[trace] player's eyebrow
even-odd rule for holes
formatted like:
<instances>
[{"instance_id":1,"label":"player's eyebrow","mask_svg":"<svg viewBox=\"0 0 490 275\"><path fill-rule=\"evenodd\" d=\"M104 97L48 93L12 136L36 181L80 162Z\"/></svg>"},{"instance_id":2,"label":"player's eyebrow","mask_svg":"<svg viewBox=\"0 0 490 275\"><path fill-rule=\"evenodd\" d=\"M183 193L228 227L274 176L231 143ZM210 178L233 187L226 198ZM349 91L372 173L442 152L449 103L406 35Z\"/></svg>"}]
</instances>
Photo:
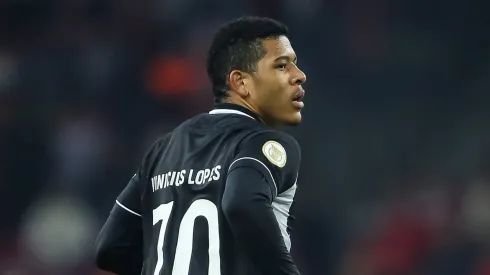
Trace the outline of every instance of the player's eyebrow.
<instances>
[{"instance_id":1,"label":"player's eyebrow","mask_svg":"<svg viewBox=\"0 0 490 275\"><path fill-rule=\"evenodd\" d=\"M294 56L294 58L291 62L292 57L288 55L282 55L284 56L280 56L275 59L274 62L283 61L283 60L289 62L297 63L297 56Z\"/></svg>"}]
</instances>

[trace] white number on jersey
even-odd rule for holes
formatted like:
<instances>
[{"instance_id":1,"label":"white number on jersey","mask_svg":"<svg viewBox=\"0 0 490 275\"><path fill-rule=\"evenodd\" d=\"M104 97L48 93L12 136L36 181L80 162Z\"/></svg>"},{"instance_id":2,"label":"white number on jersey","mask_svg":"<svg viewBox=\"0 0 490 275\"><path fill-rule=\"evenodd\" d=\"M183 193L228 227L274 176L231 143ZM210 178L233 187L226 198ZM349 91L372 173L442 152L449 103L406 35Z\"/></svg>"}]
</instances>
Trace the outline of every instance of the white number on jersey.
<instances>
[{"instance_id":1,"label":"white number on jersey","mask_svg":"<svg viewBox=\"0 0 490 275\"><path fill-rule=\"evenodd\" d=\"M179 232L174 262L172 271L172 275L188 274L192 251L194 223L196 218L200 216L205 217L208 223L209 255L209 264L208 275L220 275L220 258L219 251L220 245L219 238L218 211L216 205L209 200L199 199L192 203L184 215L179 227ZM166 204L162 204L153 210L153 225L162 222L157 245L157 263L155 268L154 275L159 275L164 265L163 258L163 247L165 239L165 233L173 206L173 201Z\"/></svg>"}]
</instances>

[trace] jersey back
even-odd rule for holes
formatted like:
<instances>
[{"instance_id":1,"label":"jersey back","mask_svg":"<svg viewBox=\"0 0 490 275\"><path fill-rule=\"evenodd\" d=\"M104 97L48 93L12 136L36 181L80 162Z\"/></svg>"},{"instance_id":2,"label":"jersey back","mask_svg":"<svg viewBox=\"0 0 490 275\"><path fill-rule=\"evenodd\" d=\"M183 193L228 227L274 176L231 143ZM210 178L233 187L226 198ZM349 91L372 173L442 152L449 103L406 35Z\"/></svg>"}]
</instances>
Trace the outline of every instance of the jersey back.
<instances>
[{"instance_id":1,"label":"jersey back","mask_svg":"<svg viewBox=\"0 0 490 275\"><path fill-rule=\"evenodd\" d=\"M236 267L235 247L233 237L220 210L222 197L225 187L227 170L236 154L237 147L245 137L263 128L257 122L239 115L217 115L203 114L183 123L161 141L163 145L159 147L147 173L149 179L142 197L142 212L145 241L145 263L143 274L151 274L174 275L179 274L208 275L231 274Z\"/></svg>"}]
</instances>

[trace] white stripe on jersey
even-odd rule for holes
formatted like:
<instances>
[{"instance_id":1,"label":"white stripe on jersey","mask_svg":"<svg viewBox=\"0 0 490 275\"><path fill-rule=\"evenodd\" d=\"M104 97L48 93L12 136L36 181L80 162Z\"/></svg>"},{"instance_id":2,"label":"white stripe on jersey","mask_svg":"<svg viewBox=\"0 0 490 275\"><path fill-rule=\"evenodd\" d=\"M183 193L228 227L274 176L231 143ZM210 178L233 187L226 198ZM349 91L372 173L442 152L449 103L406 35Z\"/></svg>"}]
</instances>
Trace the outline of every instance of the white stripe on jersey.
<instances>
[{"instance_id":1,"label":"white stripe on jersey","mask_svg":"<svg viewBox=\"0 0 490 275\"><path fill-rule=\"evenodd\" d=\"M116 204L117 204L122 208L135 215L141 217L141 215L131 210L122 204L117 200L116 199Z\"/></svg>"}]
</instances>

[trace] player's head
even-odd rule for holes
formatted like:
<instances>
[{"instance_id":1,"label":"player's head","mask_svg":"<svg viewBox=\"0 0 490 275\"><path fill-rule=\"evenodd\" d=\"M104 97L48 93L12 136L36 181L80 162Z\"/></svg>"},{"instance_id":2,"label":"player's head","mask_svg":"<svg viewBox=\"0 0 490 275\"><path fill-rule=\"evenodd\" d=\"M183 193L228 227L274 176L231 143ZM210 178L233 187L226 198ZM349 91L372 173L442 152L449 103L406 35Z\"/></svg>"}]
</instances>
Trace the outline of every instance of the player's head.
<instances>
[{"instance_id":1,"label":"player's head","mask_svg":"<svg viewBox=\"0 0 490 275\"><path fill-rule=\"evenodd\" d=\"M215 102L229 102L244 105L256 112L269 124L298 124L301 120L301 110L303 106L302 99L304 95L304 91L301 85L306 81L306 75L298 68L296 56L288 38L288 28L280 22L267 18L255 17L243 17L226 24L219 29L208 52L207 65L207 71L213 85L213 91Z\"/></svg>"}]
</instances>

